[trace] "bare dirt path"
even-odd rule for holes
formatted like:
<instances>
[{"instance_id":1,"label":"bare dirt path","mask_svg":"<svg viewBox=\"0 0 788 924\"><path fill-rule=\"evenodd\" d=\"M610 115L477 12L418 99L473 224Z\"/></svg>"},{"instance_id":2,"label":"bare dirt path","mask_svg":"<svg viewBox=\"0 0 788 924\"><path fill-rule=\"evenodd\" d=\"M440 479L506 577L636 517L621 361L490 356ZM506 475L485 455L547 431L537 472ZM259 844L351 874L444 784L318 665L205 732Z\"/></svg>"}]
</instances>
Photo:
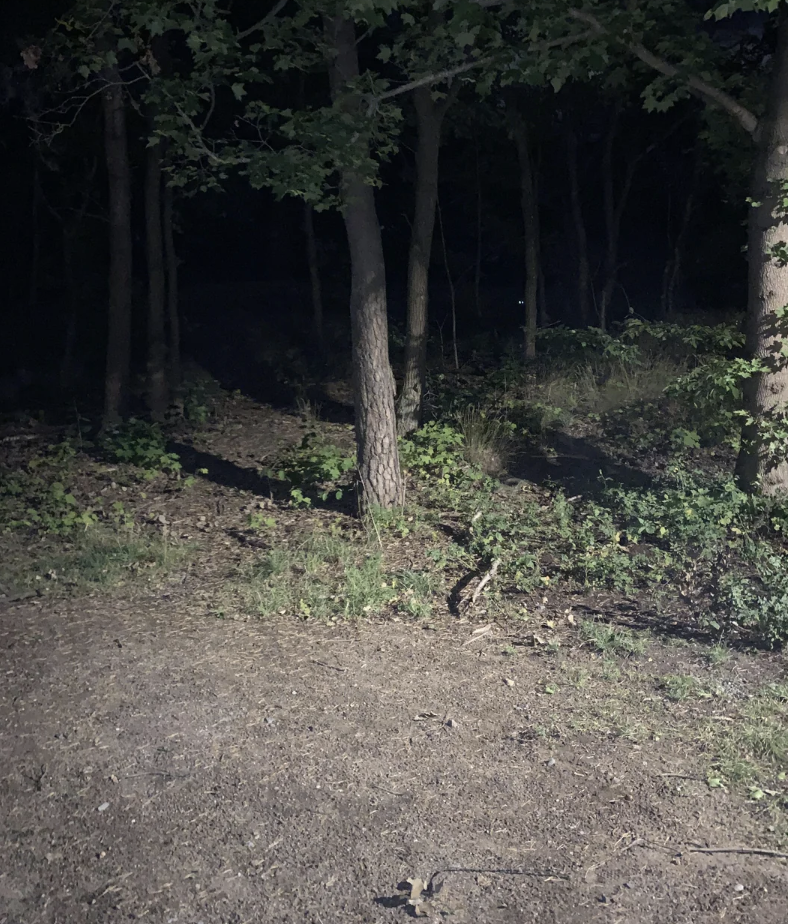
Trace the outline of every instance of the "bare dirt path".
<instances>
[{"instance_id":1,"label":"bare dirt path","mask_svg":"<svg viewBox=\"0 0 788 924\"><path fill-rule=\"evenodd\" d=\"M274 922L369 924L405 920L417 910L430 920L555 924L709 924L722 921L784 924L788 905L788 865L766 856L688 853L689 846L764 845L765 820L740 796L709 789L691 742L554 730L556 718L594 707L593 695L565 683L566 672L591 657L582 651L575 666L536 656L503 657L493 632L467 645L473 627L447 624L433 631L403 622L330 628L289 620L243 623L187 615L177 599L146 596L127 601L90 600L7 607L0 616L0 921L4 924L67 924L141 920L171 924ZM397 885L409 877L430 878L440 892L418 908L406 906Z\"/></svg>"}]
</instances>

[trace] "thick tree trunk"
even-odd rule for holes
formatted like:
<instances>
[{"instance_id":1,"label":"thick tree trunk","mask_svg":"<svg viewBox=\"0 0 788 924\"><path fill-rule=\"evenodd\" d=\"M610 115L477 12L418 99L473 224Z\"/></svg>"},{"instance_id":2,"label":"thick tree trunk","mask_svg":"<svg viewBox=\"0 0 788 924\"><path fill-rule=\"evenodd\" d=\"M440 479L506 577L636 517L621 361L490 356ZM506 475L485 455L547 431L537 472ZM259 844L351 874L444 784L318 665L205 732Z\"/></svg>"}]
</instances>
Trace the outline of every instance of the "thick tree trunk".
<instances>
[{"instance_id":1,"label":"thick tree trunk","mask_svg":"<svg viewBox=\"0 0 788 924\"><path fill-rule=\"evenodd\" d=\"M395 387L388 354L388 328L385 269L380 225L376 210L373 188L350 166L341 170L341 195L351 260L351 315L357 448L362 510L377 506L389 508L403 502L403 487L398 454L395 406ZM354 25L342 17L327 18L325 24L327 44L333 51L329 66L332 95L336 103L350 113L358 110L359 100L351 95L342 96L347 84L358 76L359 70Z\"/></svg>"},{"instance_id":2,"label":"thick tree trunk","mask_svg":"<svg viewBox=\"0 0 788 924\"><path fill-rule=\"evenodd\" d=\"M521 114L512 105L511 114L514 139L516 144L521 174L521 204L525 236L525 325L524 352L526 360L534 359L536 355L536 340L538 313L539 247L538 235L539 231L538 212L527 126Z\"/></svg>"},{"instance_id":3,"label":"thick tree trunk","mask_svg":"<svg viewBox=\"0 0 788 924\"><path fill-rule=\"evenodd\" d=\"M166 287L162 211L162 175L160 142L148 147L146 152L145 205L146 246L148 281L147 374L147 402L153 420L160 422L164 420L169 402L166 360Z\"/></svg>"},{"instance_id":4,"label":"thick tree trunk","mask_svg":"<svg viewBox=\"0 0 788 924\"><path fill-rule=\"evenodd\" d=\"M318 345L322 349L324 341L324 327L322 289L318 260L317 244L314 226L313 208L311 204L304 202L304 228L312 302L312 323L314 335Z\"/></svg>"},{"instance_id":5,"label":"thick tree trunk","mask_svg":"<svg viewBox=\"0 0 788 924\"><path fill-rule=\"evenodd\" d=\"M788 464L784 459L786 446L778 446L776 454L770 452L761 427L772 419L782 420L788 408L788 362L781 352L786 338L786 321L779 316L788 303L788 267L778 256L788 240L788 217L783 203L785 186L788 182L788 12L782 7L766 113L759 130L757 156L751 195L754 205L750 211L748 245L749 279L747 331L747 351L749 356L763 361L768 370L748 380L745 391L745 407L753 422L744 428L741 449L737 464L737 475L741 484L750 489L759 489L768 496L788 492Z\"/></svg>"},{"instance_id":6,"label":"thick tree trunk","mask_svg":"<svg viewBox=\"0 0 788 924\"><path fill-rule=\"evenodd\" d=\"M577 138L571 125L567 123L566 132L567 156L571 213L575 238L577 261L577 279L578 309L581 325L585 326L589 323L590 309L590 272L586 228L582 209L577 152Z\"/></svg>"},{"instance_id":7,"label":"thick tree trunk","mask_svg":"<svg viewBox=\"0 0 788 924\"><path fill-rule=\"evenodd\" d=\"M167 297L168 367L170 393L176 397L180 391L182 378L179 309L178 263L174 237L174 196L172 187L165 182L163 194L163 234Z\"/></svg>"},{"instance_id":8,"label":"thick tree trunk","mask_svg":"<svg viewBox=\"0 0 788 924\"><path fill-rule=\"evenodd\" d=\"M445 108L433 101L430 87L417 88L414 94L418 131L416 162L415 212L411 232L408 269L407 324L404 379L397 406L399 434L405 435L417 429L421 421L426 374L428 331L428 292L429 270L434 231L438 186L441 125Z\"/></svg>"},{"instance_id":9,"label":"thick tree trunk","mask_svg":"<svg viewBox=\"0 0 788 924\"><path fill-rule=\"evenodd\" d=\"M105 150L109 190L109 242L110 252L107 351L103 424L105 428L117 424L125 411L130 371L131 333L132 257L131 208L131 177L128 154L124 97L119 74L115 67L105 72L106 86L102 93L102 102L104 118Z\"/></svg>"}]
</instances>

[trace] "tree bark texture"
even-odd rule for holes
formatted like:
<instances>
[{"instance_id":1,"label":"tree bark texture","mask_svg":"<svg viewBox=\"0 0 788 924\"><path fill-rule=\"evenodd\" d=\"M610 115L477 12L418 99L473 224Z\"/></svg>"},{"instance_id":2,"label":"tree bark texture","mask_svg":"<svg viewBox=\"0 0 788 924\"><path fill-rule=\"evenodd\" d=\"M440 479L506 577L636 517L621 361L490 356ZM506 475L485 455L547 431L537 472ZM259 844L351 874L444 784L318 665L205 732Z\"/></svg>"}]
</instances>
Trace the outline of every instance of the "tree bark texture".
<instances>
[{"instance_id":1,"label":"tree bark texture","mask_svg":"<svg viewBox=\"0 0 788 924\"><path fill-rule=\"evenodd\" d=\"M163 232L161 148L159 142L148 147L146 153L145 206L146 247L148 282L147 371L147 402L153 420L160 422L164 420L169 402L166 360L166 282Z\"/></svg>"},{"instance_id":2,"label":"tree bark texture","mask_svg":"<svg viewBox=\"0 0 788 924\"><path fill-rule=\"evenodd\" d=\"M534 359L536 355L536 340L538 313L539 253L539 232L538 211L527 123L513 104L511 108L511 117L514 138L518 154L521 178L521 204L525 236L525 327L524 352L526 360Z\"/></svg>"},{"instance_id":3,"label":"tree bark texture","mask_svg":"<svg viewBox=\"0 0 788 924\"><path fill-rule=\"evenodd\" d=\"M782 7L766 112L758 134L758 147L751 196L754 204L750 209L748 243L749 277L747 330L747 352L750 357L763 360L768 370L748 380L745 389L745 407L754 423L744 427L741 450L737 463L737 475L741 484L750 489L759 488L765 495L777 495L788 491L788 462L783 461L785 446L777 459L768 449L758 427L772 419L780 420L788 408L788 364L781 351L785 342L786 321L779 317L782 309L788 306L788 266L782 264L776 252L788 241L788 216L781 202L788 179L788 13Z\"/></svg>"},{"instance_id":4,"label":"tree bark texture","mask_svg":"<svg viewBox=\"0 0 788 924\"><path fill-rule=\"evenodd\" d=\"M304 228L308 267L310 280L312 304L312 317L313 331L318 345L322 348L324 340L324 326L322 288L318 261L317 244L314 226L314 211L311 204L304 202Z\"/></svg>"},{"instance_id":5,"label":"tree bark texture","mask_svg":"<svg viewBox=\"0 0 788 924\"><path fill-rule=\"evenodd\" d=\"M341 171L341 196L351 261L351 317L357 450L362 510L377 506L387 508L403 503L403 486L398 455L394 384L388 353L388 329L385 268L380 225L376 210L373 189L353 167L343 167ZM354 25L342 17L327 18L324 23L327 43L334 52L329 61L329 72L332 94L336 104L351 114L359 108L358 98L343 94L347 83L358 76L359 69Z\"/></svg>"},{"instance_id":6,"label":"tree bark texture","mask_svg":"<svg viewBox=\"0 0 788 924\"><path fill-rule=\"evenodd\" d=\"M426 375L428 332L428 293L429 271L434 232L438 187L441 126L446 107L433 101L430 87L421 87L414 92L418 137L416 157L416 178L414 219L412 224L408 268L407 323L404 378L397 407L399 433L406 436L421 424Z\"/></svg>"},{"instance_id":7,"label":"tree bark texture","mask_svg":"<svg viewBox=\"0 0 788 924\"><path fill-rule=\"evenodd\" d=\"M163 193L163 234L167 297L168 367L170 392L173 396L177 396L182 384L178 274L178 263L174 237L174 195L172 187L165 182Z\"/></svg>"},{"instance_id":8,"label":"tree bark texture","mask_svg":"<svg viewBox=\"0 0 788 924\"><path fill-rule=\"evenodd\" d=\"M582 208L577 151L578 147L577 137L571 125L567 124L566 132L567 160L571 212L574 231L577 260L577 281L578 309L581 325L585 326L589 323L590 309L590 265L588 255L587 233Z\"/></svg>"},{"instance_id":9,"label":"tree bark texture","mask_svg":"<svg viewBox=\"0 0 788 924\"><path fill-rule=\"evenodd\" d=\"M118 68L108 68L104 74L106 86L102 92L102 104L104 120L105 154L108 177L110 267L109 274L107 352L103 424L105 428L116 425L124 413L128 395L131 347L132 257L131 200L131 176L128 152L124 95Z\"/></svg>"}]
</instances>

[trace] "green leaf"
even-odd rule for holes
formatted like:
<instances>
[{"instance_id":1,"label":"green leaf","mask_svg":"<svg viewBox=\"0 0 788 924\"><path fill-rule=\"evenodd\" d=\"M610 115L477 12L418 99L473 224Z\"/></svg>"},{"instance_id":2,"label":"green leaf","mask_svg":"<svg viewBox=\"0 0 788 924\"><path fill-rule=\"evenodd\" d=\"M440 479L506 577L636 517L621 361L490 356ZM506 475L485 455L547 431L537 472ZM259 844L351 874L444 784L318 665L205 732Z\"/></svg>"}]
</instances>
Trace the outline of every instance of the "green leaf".
<instances>
[{"instance_id":1,"label":"green leaf","mask_svg":"<svg viewBox=\"0 0 788 924\"><path fill-rule=\"evenodd\" d=\"M239 83L234 83L231 87L232 92L236 99L240 101L246 94L246 90L243 84Z\"/></svg>"}]
</instances>

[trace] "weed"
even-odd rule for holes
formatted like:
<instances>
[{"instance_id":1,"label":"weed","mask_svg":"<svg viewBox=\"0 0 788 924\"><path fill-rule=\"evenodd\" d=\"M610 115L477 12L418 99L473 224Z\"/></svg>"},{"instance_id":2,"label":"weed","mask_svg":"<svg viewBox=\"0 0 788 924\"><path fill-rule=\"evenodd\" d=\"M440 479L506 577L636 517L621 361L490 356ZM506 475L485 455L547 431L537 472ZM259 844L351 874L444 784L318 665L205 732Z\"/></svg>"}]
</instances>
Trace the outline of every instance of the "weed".
<instances>
[{"instance_id":1,"label":"weed","mask_svg":"<svg viewBox=\"0 0 788 924\"><path fill-rule=\"evenodd\" d=\"M335 445L327 442L317 433L313 431L306 434L299 446L288 450L283 456L274 472L268 473L289 485L291 502L296 506L310 506L315 498L325 501L331 496L338 500L342 498L349 482L347 476L355 467L355 457L348 455Z\"/></svg>"},{"instance_id":2,"label":"weed","mask_svg":"<svg viewBox=\"0 0 788 924\"><path fill-rule=\"evenodd\" d=\"M516 428L513 424L498 417L492 417L477 408L469 408L460 414L458 421L458 428L463 437L462 449L464 457L473 468L487 475L498 474L506 469L509 448L512 436L512 431Z\"/></svg>"},{"instance_id":3,"label":"weed","mask_svg":"<svg viewBox=\"0 0 788 924\"><path fill-rule=\"evenodd\" d=\"M697 679L689 675L666 675L660 680L660 685L669 699L675 701L681 701L691 698L709 698L712 694L707 690L703 686Z\"/></svg>"},{"instance_id":4,"label":"weed","mask_svg":"<svg viewBox=\"0 0 788 924\"><path fill-rule=\"evenodd\" d=\"M585 619L580 626L581 637L597 651L605 654L636 655L641 655L645 652L648 642L647 638L630 630Z\"/></svg>"},{"instance_id":5,"label":"weed","mask_svg":"<svg viewBox=\"0 0 788 924\"><path fill-rule=\"evenodd\" d=\"M131 418L104 434L101 443L101 447L108 458L112 461L130 464L144 470L149 477L160 472L178 474L182 467L178 455L167 451L166 439L159 425L135 418Z\"/></svg>"},{"instance_id":6,"label":"weed","mask_svg":"<svg viewBox=\"0 0 788 924\"><path fill-rule=\"evenodd\" d=\"M270 551L242 571L237 586L244 604L262 616L283 614L327 620L337 618L357 618L379 612L394 600L397 594L392 582L385 573L379 556L368 551L362 546L337 537L323 535L313 537L298 547L291 549L281 547Z\"/></svg>"},{"instance_id":7,"label":"weed","mask_svg":"<svg viewBox=\"0 0 788 924\"><path fill-rule=\"evenodd\" d=\"M704 654L705 658L710 666L714 667L718 667L727 663L731 657L731 653L729 648L721 643L717 643L709 647Z\"/></svg>"},{"instance_id":8,"label":"weed","mask_svg":"<svg viewBox=\"0 0 788 924\"><path fill-rule=\"evenodd\" d=\"M150 576L168 570L182 561L188 552L187 547L167 541L158 535L127 527L112 531L97 527L81 534L66 547L40 557L30 570L36 581L46 581L48 588L83 592L93 589L114 587L143 576Z\"/></svg>"}]
</instances>

